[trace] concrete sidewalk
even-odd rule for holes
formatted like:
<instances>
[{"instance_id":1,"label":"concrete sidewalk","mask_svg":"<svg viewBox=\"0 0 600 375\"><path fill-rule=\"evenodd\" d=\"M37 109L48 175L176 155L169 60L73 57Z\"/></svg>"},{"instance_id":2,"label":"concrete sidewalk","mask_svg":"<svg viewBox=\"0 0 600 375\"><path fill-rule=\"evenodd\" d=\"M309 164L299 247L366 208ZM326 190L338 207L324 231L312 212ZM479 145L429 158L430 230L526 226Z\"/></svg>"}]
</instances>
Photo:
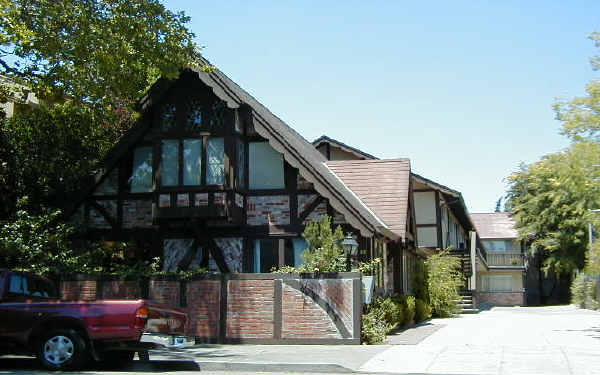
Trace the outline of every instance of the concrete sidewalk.
<instances>
[{"instance_id":1,"label":"concrete sidewalk","mask_svg":"<svg viewBox=\"0 0 600 375\"><path fill-rule=\"evenodd\" d=\"M395 345L351 345L195 345L151 352L151 359L161 361L175 360L197 363L200 370L211 371L337 373L455 374L482 375L543 375L600 374L600 313L567 306L554 307L496 308L473 315L465 315L450 319L434 319L388 337L388 342Z\"/></svg>"}]
</instances>

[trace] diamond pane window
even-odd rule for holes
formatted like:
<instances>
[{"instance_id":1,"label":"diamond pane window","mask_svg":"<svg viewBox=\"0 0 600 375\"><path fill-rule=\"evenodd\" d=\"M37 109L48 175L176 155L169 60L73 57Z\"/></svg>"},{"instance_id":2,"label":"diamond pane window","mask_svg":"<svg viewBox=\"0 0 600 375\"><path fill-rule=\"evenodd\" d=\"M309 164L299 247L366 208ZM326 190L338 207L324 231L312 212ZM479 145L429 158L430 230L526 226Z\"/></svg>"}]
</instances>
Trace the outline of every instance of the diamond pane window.
<instances>
[{"instance_id":1,"label":"diamond pane window","mask_svg":"<svg viewBox=\"0 0 600 375\"><path fill-rule=\"evenodd\" d=\"M196 132L200 130L202 126L203 122L202 109L201 104L199 99L190 99L189 103L188 101L186 120L186 130L192 132Z\"/></svg>"},{"instance_id":2,"label":"diamond pane window","mask_svg":"<svg viewBox=\"0 0 600 375\"><path fill-rule=\"evenodd\" d=\"M163 140L162 145L161 156L162 160L161 165L161 186L173 186L178 185L179 165L178 159L179 151L179 140Z\"/></svg>"},{"instance_id":3,"label":"diamond pane window","mask_svg":"<svg viewBox=\"0 0 600 375\"><path fill-rule=\"evenodd\" d=\"M187 139L183 141L183 158L184 168L183 173L184 185L201 185L201 173L202 143L202 139Z\"/></svg>"},{"instance_id":4,"label":"diamond pane window","mask_svg":"<svg viewBox=\"0 0 600 375\"><path fill-rule=\"evenodd\" d=\"M206 183L208 185L223 185L225 180L224 171L224 138L209 138L207 145L207 160Z\"/></svg>"},{"instance_id":5,"label":"diamond pane window","mask_svg":"<svg viewBox=\"0 0 600 375\"><path fill-rule=\"evenodd\" d=\"M211 117L209 122L211 128L223 128L225 124L226 118L227 108L224 101L218 100L213 103L211 110Z\"/></svg>"},{"instance_id":6,"label":"diamond pane window","mask_svg":"<svg viewBox=\"0 0 600 375\"><path fill-rule=\"evenodd\" d=\"M176 126L176 105L168 103L163 106L161 115L160 116L160 124L161 130L165 132L173 130Z\"/></svg>"}]
</instances>

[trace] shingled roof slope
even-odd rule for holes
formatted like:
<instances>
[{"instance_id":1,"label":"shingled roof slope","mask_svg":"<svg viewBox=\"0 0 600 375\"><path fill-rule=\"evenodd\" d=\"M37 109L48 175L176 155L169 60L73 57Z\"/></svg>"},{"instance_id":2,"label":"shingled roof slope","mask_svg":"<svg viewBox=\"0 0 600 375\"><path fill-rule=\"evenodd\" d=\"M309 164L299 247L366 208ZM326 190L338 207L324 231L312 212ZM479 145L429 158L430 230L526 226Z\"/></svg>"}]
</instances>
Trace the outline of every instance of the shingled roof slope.
<instances>
[{"instance_id":1,"label":"shingled roof slope","mask_svg":"<svg viewBox=\"0 0 600 375\"><path fill-rule=\"evenodd\" d=\"M323 135L311 143L315 146L313 147L318 147L322 143L328 143L346 151L354 154L359 157L364 157L362 158L369 159L377 160L380 159L359 149L348 145L342 142L324 135Z\"/></svg>"},{"instance_id":2,"label":"shingled roof slope","mask_svg":"<svg viewBox=\"0 0 600 375\"><path fill-rule=\"evenodd\" d=\"M255 130L263 137L267 139L272 147L283 154L285 160L294 167L299 169L300 174L307 180L313 184L317 192L328 199L333 208L342 213L350 224L361 231L363 235L370 236L377 231L393 239L396 237L382 220L376 215L337 178L325 164L326 158L310 143L278 117L271 112L257 100L225 75L217 68L206 71L201 69L195 69L199 77L204 83L212 88L214 93L221 99L225 101L230 108L237 108L245 104L252 109ZM204 59L203 64L212 65ZM148 105L152 103L144 103Z\"/></svg>"},{"instance_id":3,"label":"shingled roof slope","mask_svg":"<svg viewBox=\"0 0 600 375\"><path fill-rule=\"evenodd\" d=\"M410 159L394 159L392 160L361 160L327 161L327 165L351 191L359 197L371 210L387 224L390 230L402 238L406 238L406 232L409 202L410 172Z\"/></svg>"},{"instance_id":4,"label":"shingled roof slope","mask_svg":"<svg viewBox=\"0 0 600 375\"><path fill-rule=\"evenodd\" d=\"M518 237L518 232L515 228L515 222L512 217L512 213L497 213L471 213L471 218L481 239L500 239L504 238L509 239L513 239Z\"/></svg>"}]
</instances>

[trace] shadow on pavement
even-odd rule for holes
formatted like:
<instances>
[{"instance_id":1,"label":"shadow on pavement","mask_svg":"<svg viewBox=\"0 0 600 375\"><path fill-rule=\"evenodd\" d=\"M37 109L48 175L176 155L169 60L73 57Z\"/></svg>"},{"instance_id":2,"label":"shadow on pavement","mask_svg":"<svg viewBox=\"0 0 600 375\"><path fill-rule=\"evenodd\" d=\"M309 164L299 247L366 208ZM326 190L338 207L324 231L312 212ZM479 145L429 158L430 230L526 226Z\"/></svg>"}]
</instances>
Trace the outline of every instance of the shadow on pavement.
<instances>
[{"instance_id":1,"label":"shadow on pavement","mask_svg":"<svg viewBox=\"0 0 600 375\"><path fill-rule=\"evenodd\" d=\"M195 371L201 371L200 367L196 362L189 360L160 360L140 361L136 360L129 364L121 367L109 366L97 363L90 363L82 370L87 373L93 374L99 371L103 372L108 370L112 372L158 372ZM45 370L35 358L13 357L0 357L0 371L16 371L25 373L38 372L45 372Z\"/></svg>"}]
</instances>

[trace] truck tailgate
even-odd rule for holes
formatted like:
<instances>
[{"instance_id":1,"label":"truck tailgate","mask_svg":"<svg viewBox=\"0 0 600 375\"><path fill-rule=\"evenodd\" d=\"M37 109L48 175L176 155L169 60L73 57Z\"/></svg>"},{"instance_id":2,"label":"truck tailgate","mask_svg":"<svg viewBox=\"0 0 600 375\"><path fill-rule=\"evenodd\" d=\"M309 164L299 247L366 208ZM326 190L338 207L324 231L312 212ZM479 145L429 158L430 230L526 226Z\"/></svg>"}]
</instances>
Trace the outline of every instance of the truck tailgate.
<instances>
[{"instance_id":1,"label":"truck tailgate","mask_svg":"<svg viewBox=\"0 0 600 375\"><path fill-rule=\"evenodd\" d=\"M148 310L149 308L148 318L144 332L176 335L185 335L185 328L187 320L187 314L184 310L156 304L148 303Z\"/></svg>"}]
</instances>

